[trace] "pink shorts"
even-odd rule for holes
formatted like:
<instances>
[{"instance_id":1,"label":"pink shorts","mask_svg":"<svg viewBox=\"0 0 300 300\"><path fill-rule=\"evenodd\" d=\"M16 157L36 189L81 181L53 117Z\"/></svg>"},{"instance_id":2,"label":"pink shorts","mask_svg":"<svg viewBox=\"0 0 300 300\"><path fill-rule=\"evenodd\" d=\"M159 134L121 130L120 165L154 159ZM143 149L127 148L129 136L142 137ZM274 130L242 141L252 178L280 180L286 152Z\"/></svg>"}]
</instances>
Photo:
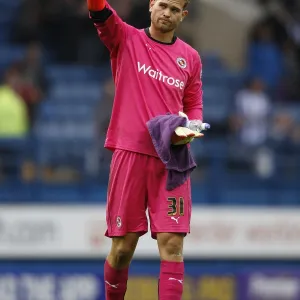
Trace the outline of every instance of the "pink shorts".
<instances>
[{"instance_id":1,"label":"pink shorts","mask_svg":"<svg viewBox=\"0 0 300 300\"><path fill-rule=\"evenodd\" d=\"M122 150L115 150L112 158L108 191L108 196L106 212L107 227L106 236L110 237L119 236L123 236L130 232L137 232L141 235L145 234L148 230L148 221L146 211L148 212L152 237L156 239L156 233L165 232L186 233L190 233L191 205L191 195L190 178L182 185L171 191L166 190L167 171L164 165L159 158L133 152Z\"/></svg>"}]
</instances>

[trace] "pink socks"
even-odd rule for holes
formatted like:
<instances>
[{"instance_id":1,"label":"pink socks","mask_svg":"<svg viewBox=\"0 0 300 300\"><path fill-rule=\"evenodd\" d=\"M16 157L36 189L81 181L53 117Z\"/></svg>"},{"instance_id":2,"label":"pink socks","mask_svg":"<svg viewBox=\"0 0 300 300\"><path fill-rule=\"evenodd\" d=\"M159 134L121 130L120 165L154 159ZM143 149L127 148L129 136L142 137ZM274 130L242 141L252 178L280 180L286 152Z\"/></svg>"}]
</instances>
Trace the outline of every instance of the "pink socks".
<instances>
[{"instance_id":1,"label":"pink socks","mask_svg":"<svg viewBox=\"0 0 300 300\"><path fill-rule=\"evenodd\" d=\"M121 270L117 270L111 267L107 261L106 260L104 267L104 276L105 286L106 296L106 300L124 300L125 295L127 287L128 273L128 268Z\"/></svg>"},{"instance_id":2,"label":"pink socks","mask_svg":"<svg viewBox=\"0 0 300 300\"><path fill-rule=\"evenodd\" d=\"M181 300L183 292L184 267L184 262L174 262L162 261L160 270L159 289L159 300Z\"/></svg>"}]
</instances>

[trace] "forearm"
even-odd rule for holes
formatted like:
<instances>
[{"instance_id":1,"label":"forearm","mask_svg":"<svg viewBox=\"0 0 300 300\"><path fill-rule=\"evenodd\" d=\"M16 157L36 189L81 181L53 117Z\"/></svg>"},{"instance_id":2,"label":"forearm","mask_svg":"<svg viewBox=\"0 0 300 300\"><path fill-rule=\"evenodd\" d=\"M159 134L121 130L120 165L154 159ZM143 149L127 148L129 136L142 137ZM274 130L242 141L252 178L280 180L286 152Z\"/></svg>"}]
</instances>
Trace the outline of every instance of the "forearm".
<instances>
[{"instance_id":1,"label":"forearm","mask_svg":"<svg viewBox=\"0 0 300 300\"><path fill-rule=\"evenodd\" d=\"M194 68L191 79L187 87L186 86L185 95L183 101L183 109L186 114L187 114L189 119L192 120L203 120L203 93L201 75L202 71L202 67L200 59L201 58L197 55L195 58Z\"/></svg>"},{"instance_id":2,"label":"forearm","mask_svg":"<svg viewBox=\"0 0 300 300\"><path fill-rule=\"evenodd\" d=\"M187 115L190 121L191 120L203 120L203 110L201 106L199 105L194 106L196 107L186 107L185 106L184 111Z\"/></svg>"},{"instance_id":3,"label":"forearm","mask_svg":"<svg viewBox=\"0 0 300 300\"><path fill-rule=\"evenodd\" d=\"M106 0L87 0L88 7L89 13L90 11L90 16L94 23L103 23L112 15L112 11L106 6Z\"/></svg>"},{"instance_id":4,"label":"forearm","mask_svg":"<svg viewBox=\"0 0 300 300\"><path fill-rule=\"evenodd\" d=\"M90 18L93 22L97 30L98 35L101 40L111 53L111 55L114 50L114 55L116 55L120 45L126 39L128 26L118 15L116 11L112 8L106 0L87 0L87 4L89 12Z\"/></svg>"}]
</instances>

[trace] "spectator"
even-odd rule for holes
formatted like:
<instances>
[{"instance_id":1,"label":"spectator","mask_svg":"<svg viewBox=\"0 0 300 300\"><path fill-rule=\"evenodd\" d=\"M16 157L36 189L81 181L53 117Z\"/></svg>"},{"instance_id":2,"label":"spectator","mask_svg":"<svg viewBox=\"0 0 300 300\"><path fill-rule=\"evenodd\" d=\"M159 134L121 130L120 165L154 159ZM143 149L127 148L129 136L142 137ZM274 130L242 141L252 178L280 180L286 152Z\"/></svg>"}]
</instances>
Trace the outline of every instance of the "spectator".
<instances>
[{"instance_id":1,"label":"spectator","mask_svg":"<svg viewBox=\"0 0 300 300\"><path fill-rule=\"evenodd\" d=\"M0 87L0 139L8 139L21 138L25 137L28 132L28 117L25 103L15 90L18 86L20 82L20 75L16 68L11 68L5 73L4 82ZM16 174L18 166L16 164L18 157L18 155L23 149L16 149L12 145L1 144L0 151L0 179L12 174Z\"/></svg>"},{"instance_id":2,"label":"spectator","mask_svg":"<svg viewBox=\"0 0 300 300\"><path fill-rule=\"evenodd\" d=\"M0 138L23 137L27 135L28 129L28 116L26 108L24 101L16 91L21 81L20 75L17 69L11 68L6 72L4 80L4 84L0 88Z\"/></svg>"},{"instance_id":3,"label":"spectator","mask_svg":"<svg viewBox=\"0 0 300 300\"><path fill-rule=\"evenodd\" d=\"M17 68L18 66L20 72L21 80L18 91L24 100L27 106L30 122L32 126L35 119L35 113L37 105L43 98L47 91L47 86L48 86L43 65L42 60L42 50L40 44L35 42L31 42L28 47L26 55L23 61L17 63Z\"/></svg>"},{"instance_id":4,"label":"spectator","mask_svg":"<svg viewBox=\"0 0 300 300\"><path fill-rule=\"evenodd\" d=\"M13 22L11 36L12 41L16 43L26 44L34 40L40 39L41 32L41 28L40 24L41 18L40 11L41 13L41 4L42 4L40 0L24 0L20 2L20 6L14 19L18 21Z\"/></svg>"},{"instance_id":5,"label":"spectator","mask_svg":"<svg viewBox=\"0 0 300 300\"><path fill-rule=\"evenodd\" d=\"M262 23L257 25L252 35L252 39L249 48L248 59L247 64L249 76L253 78L256 77L260 78L264 83L266 87L267 91L274 91L279 85L283 76L284 70L284 59L283 52L275 41L273 33L270 26L266 23Z\"/></svg>"},{"instance_id":6,"label":"spectator","mask_svg":"<svg viewBox=\"0 0 300 300\"><path fill-rule=\"evenodd\" d=\"M231 127L237 134L238 140L243 144L247 146L254 147L264 144L267 139L268 133L268 118L270 114L271 110L271 102L268 96L264 91L264 85L262 81L258 79L252 79L246 88L238 92L235 102L236 110L236 115L232 118Z\"/></svg>"},{"instance_id":7,"label":"spectator","mask_svg":"<svg viewBox=\"0 0 300 300\"><path fill-rule=\"evenodd\" d=\"M256 166L257 159L261 159L260 150L264 148L268 139L269 119L271 112L271 102L269 97L265 92L265 88L263 82L259 79L256 78L249 81L249 83L246 88L238 92L235 101L235 109L236 113L230 118L230 126L233 137L233 146L230 159L239 164L240 163L248 168L252 168Z\"/></svg>"},{"instance_id":8,"label":"spectator","mask_svg":"<svg viewBox=\"0 0 300 300\"><path fill-rule=\"evenodd\" d=\"M300 16L300 8L299 1L291 0L258 0L267 14L263 22L269 26L278 45L284 51L285 60L284 64L285 68L284 80L282 84L281 98L285 100L299 100L300 96L300 90L299 86L300 80L300 74L299 70L300 64Z\"/></svg>"},{"instance_id":9,"label":"spectator","mask_svg":"<svg viewBox=\"0 0 300 300\"><path fill-rule=\"evenodd\" d=\"M291 171L296 172L299 170L300 162L299 158L300 144L300 127L296 120L289 111L284 111L280 110L275 116L273 120L272 125L270 132L270 136L273 148L276 152L277 160L277 167L280 172L289 172Z\"/></svg>"}]
</instances>

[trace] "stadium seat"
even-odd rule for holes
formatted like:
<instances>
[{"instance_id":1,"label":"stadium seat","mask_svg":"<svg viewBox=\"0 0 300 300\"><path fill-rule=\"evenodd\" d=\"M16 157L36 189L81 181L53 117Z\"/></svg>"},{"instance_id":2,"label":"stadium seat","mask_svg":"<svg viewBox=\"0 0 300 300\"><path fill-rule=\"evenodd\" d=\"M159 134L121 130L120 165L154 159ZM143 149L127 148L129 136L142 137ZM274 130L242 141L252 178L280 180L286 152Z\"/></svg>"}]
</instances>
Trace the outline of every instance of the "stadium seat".
<instances>
[{"instance_id":1,"label":"stadium seat","mask_svg":"<svg viewBox=\"0 0 300 300\"><path fill-rule=\"evenodd\" d=\"M45 101L41 103L39 108L38 119L46 121L57 120L73 120L79 122L83 120L90 120L94 119L94 110L93 106L92 106L87 103L82 103L75 105L72 103L59 103L51 101Z\"/></svg>"},{"instance_id":2,"label":"stadium seat","mask_svg":"<svg viewBox=\"0 0 300 300\"><path fill-rule=\"evenodd\" d=\"M62 65L54 64L50 54L46 53L44 60L46 66L45 70L49 85L47 98L40 104L37 113L37 120L34 127L33 140L27 139L0 140L0 147L12 149L12 155L1 154L0 164L13 167L15 171L7 182L1 181L0 190L0 203L7 203L36 202L70 204L83 203L105 203L107 190L108 164L101 163L100 170L97 174L90 172L90 164L97 164L95 156L100 155L95 122L95 105L101 100L103 93L103 84L107 78L111 78L111 72L110 65L98 67L81 65ZM204 111L205 121L212 124L212 130L206 134L205 139L194 141L191 145L191 151L204 167L199 170L200 177L192 182L193 203L204 205L252 205L293 206L300 205L300 189L299 185L300 171L300 163L298 159L292 160L294 173L290 174L290 168L284 173L288 167L285 159L276 158L277 171L274 177L267 180L262 180L249 171L234 171L227 168L228 145L226 139L213 137L214 124L223 128L231 111L231 107L236 91L243 86L246 77L243 72L235 72L227 69L219 53L200 53L203 66ZM37 163L38 167L52 166L74 168L80 175L78 183L68 184L62 183L52 184L43 182L25 183L20 180L20 167L24 158L28 153ZM0 0L0 74L14 62L21 60L27 48L9 44L9 37L12 19L22 0L9 1L5 0ZM284 104L284 109L300 123L300 105L288 105ZM280 105L275 111L283 112Z\"/></svg>"},{"instance_id":3,"label":"stadium seat","mask_svg":"<svg viewBox=\"0 0 300 300\"><path fill-rule=\"evenodd\" d=\"M95 149L95 143L97 142L95 138L95 126L92 120L80 120L76 119L65 119L55 120L39 121L35 127L35 134L36 146L35 150L37 163L40 167L45 166L51 166L55 167L60 166L69 167L79 172L81 176L86 176L89 171L89 160L91 152Z\"/></svg>"},{"instance_id":4,"label":"stadium seat","mask_svg":"<svg viewBox=\"0 0 300 300\"><path fill-rule=\"evenodd\" d=\"M14 61L19 60L23 58L25 53L25 48L20 46L13 46L6 44L2 45L0 45L0 61L2 62L9 63Z\"/></svg>"},{"instance_id":5,"label":"stadium seat","mask_svg":"<svg viewBox=\"0 0 300 300\"><path fill-rule=\"evenodd\" d=\"M20 0L12 1L0 0L0 9L15 9L20 5L22 0Z\"/></svg>"},{"instance_id":6,"label":"stadium seat","mask_svg":"<svg viewBox=\"0 0 300 300\"><path fill-rule=\"evenodd\" d=\"M0 75L3 75L3 73L5 70L7 68L13 63L17 61L20 61L24 56L25 52L25 48L23 47L7 45L8 44L2 44L4 45L0 45Z\"/></svg>"},{"instance_id":7,"label":"stadium seat","mask_svg":"<svg viewBox=\"0 0 300 300\"><path fill-rule=\"evenodd\" d=\"M255 206L260 205L267 205L273 202L270 196L269 190L266 188L264 189L255 189L257 190L249 189L234 189L236 190L228 189L223 189L222 191L221 200L220 204L227 205L251 205ZM274 201L273 204L275 205Z\"/></svg>"},{"instance_id":8,"label":"stadium seat","mask_svg":"<svg viewBox=\"0 0 300 300\"><path fill-rule=\"evenodd\" d=\"M77 119L64 119L60 120L50 120L37 122L35 129L35 136L42 141L75 141L84 139L88 141L94 137L94 133L95 125L92 120L83 120L79 122Z\"/></svg>"},{"instance_id":9,"label":"stadium seat","mask_svg":"<svg viewBox=\"0 0 300 300\"><path fill-rule=\"evenodd\" d=\"M81 66L75 66L53 65L49 65L46 70L46 74L51 84L60 83L73 83L73 84L77 83L94 82L98 82L98 83L102 81L110 75L110 69L106 67L100 68L101 67Z\"/></svg>"},{"instance_id":10,"label":"stadium seat","mask_svg":"<svg viewBox=\"0 0 300 300\"><path fill-rule=\"evenodd\" d=\"M193 154L197 157L208 157L213 156L215 157L220 156L223 158L225 158L227 154L228 150L228 146L227 141L225 138L213 138L205 137L204 139L194 140L191 144L191 150Z\"/></svg>"},{"instance_id":11,"label":"stadium seat","mask_svg":"<svg viewBox=\"0 0 300 300\"><path fill-rule=\"evenodd\" d=\"M0 24L0 44L3 43L7 42L7 41L9 37L9 30L6 26L2 26L2 24Z\"/></svg>"},{"instance_id":12,"label":"stadium seat","mask_svg":"<svg viewBox=\"0 0 300 300\"><path fill-rule=\"evenodd\" d=\"M10 170L6 173L6 177L8 177L15 180L19 180L21 171L21 164L28 151L29 145L29 139L25 138L0 138L0 174L2 169Z\"/></svg>"},{"instance_id":13,"label":"stadium seat","mask_svg":"<svg viewBox=\"0 0 300 300\"><path fill-rule=\"evenodd\" d=\"M73 103L77 103L96 102L100 101L102 93L102 86L98 83L70 83L62 82L54 85L51 88L48 96L51 101L60 102L67 103L65 102Z\"/></svg>"},{"instance_id":14,"label":"stadium seat","mask_svg":"<svg viewBox=\"0 0 300 300\"><path fill-rule=\"evenodd\" d=\"M200 53L201 57L202 64L204 69L210 69L219 70L223 68L224 66L221 58L217 53L213 53L212 52L208 53Z\"/></svg>"},{"instance_id":15,"label":"stadium seat","mask_svg":"<svg viewBox=\"0 0 300 300\"><path fill-rule=\"evenodd\" d=\"M227 69L221 70L216 70L208 68L203 70L203 77L202 79L204 88L208 86L208 87L212 87L216 88L221 87L225 87L230 88L236 90L242 86L245 80L245 74L242 72L236 72L228 71Z\"/></svg>"},{"instance_id":16,"label":"stadium seat","mask_svg":"<svg viewBox=\"0 0 300 300\"><path fill-rule=\"evenodd\" d=\"M3 7L3 3L2 6L0 1L0 25L3 26L9 26L10 21L12 21L13 13L14 13L14 9L12 9L8 6Z\"/></svg>"},{"instance_id":17,"label":"stadium seat","mask_svg":"<svg viewBox=\"0 0 300 300\"><path fill-rule=\"evenodd\" d=\"M0 186L0 196L1 202L2 204L7 203L13 204L28 203L36 201L38 201L37 189L32 186L28 184L22 183L21 184L19 180L15 180L8 183L2 183Z\"/></svg>"},{"instance_id":18,"label":"stadium seat","mask_svg":"<svg viewBox=\"0 0 300 300\"><path fill-rule=\"evenodd\" d=\"M215 122L220 123L225 121L228 117L231 102L233 97L231 92L228 88L224 87L205 87L203 95L204 102L205 116L207 122Z\"/></svg>"}]
</instances>

